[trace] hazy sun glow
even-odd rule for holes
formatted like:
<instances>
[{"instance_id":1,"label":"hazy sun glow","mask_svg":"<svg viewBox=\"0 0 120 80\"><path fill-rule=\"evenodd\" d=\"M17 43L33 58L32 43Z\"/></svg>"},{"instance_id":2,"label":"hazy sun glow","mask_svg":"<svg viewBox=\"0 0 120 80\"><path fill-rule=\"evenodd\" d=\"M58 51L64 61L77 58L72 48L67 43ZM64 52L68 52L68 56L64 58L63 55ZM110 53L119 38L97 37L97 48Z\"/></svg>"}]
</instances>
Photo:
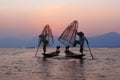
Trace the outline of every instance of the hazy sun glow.
<instances>
[{"instance_id":1,"label":"hazy sun glow","mask_svg":"<svg viewBox=\"0 0 120 80\"><path fill-rule=\"evenodd\" d=\"M30 38L36 36L40 34L43 28L46 24L49 24L52 29L54 35L60 35L65 28L74 20L78 20L79 24L79 31L84 31L87 36L91 36L109 32L116 32L120 33L120 9L120 0L0 0L0 37L28 37Z\"/></svg>"}]
</instances>

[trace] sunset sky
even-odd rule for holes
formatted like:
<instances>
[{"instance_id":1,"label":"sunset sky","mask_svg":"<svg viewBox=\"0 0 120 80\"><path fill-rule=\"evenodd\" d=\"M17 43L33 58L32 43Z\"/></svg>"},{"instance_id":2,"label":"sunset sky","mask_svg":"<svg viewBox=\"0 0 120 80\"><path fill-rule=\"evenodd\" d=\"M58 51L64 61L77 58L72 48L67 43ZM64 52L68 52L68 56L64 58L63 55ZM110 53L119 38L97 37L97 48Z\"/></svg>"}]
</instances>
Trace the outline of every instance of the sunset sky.
<instances>
[{"instance_id":1,"label":"sunset sky","mask_svg":"<svg viewBox=\"0 0 120 80\"><path fill-rule=\"evenodd\" d=\"M0 0L0 38L8 37L27 38L31 38L40 34L42 30L46 24L49 24L51 28L54 35L60 35L62 32L72 21L77 20L79 23L79 31L83 31L86 35L87 36L93 36L103 34L109 32L115 32L120 33L120 0Z\"/></svg>"}]
</instances>

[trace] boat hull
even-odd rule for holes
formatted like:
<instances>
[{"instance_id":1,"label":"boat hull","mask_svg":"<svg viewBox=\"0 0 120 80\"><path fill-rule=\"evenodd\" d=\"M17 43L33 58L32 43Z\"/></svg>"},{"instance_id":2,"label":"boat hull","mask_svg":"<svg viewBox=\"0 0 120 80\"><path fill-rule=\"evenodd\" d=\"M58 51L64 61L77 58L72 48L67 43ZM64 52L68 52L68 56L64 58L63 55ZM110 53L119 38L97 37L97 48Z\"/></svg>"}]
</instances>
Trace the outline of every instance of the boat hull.
<instances>
[{"instance_id":1,"label":"boat hull","mask_svg":"<svg viewBox=\"0 0 120 80\"><path fill-rule=\"evenodd\" d=\"M46 54L42 53L42 55L47 58L58 56L60 52L52 52L50 53L44 53Z\"/></svg>"},{"instance_id":2,"label":"boat hull","mask_svg":"<svg viewBox=\"0 0 120 80\"><path fill-rule=\"evenodd\" d=\"M68 55L67 53L66 57L77 58L77 59L81 59L87 54L78 54Z\"/></svg>"}]
</instances>

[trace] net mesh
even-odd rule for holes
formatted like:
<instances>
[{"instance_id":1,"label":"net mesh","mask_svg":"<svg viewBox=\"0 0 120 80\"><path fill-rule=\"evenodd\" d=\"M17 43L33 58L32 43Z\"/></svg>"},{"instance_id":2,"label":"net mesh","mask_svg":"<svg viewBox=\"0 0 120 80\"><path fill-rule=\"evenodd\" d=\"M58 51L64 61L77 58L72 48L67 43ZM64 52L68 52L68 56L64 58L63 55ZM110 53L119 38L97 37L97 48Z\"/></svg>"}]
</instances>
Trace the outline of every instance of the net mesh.
<instances>
[{"instance_id":1,"label":"net mesh","mask_svg":"<svg viewBox=\"0 0 120 80\"><path fill-rule=\"evenodd\" d=\"M73 46L76 39L76 34L78 27L78 21L74 20L76 21L72 21L74 22L70 23L70 26L69 24L67 28L66 28L58 39L60 42L66 45Z\"/></svg>"},{"instance_id":2,"label":"net mesh","mask_svg":"<svg viewBox=\"0 0 120 80\"><path fill-rule=\"evenodd\" d=\"M46 25L43 30L41 34L42 35L46 36L46 40L48 40L48 42L49 42L47 46L51 46L54 42L52 31L49 25Z\"/></svg>"}]
</instances>

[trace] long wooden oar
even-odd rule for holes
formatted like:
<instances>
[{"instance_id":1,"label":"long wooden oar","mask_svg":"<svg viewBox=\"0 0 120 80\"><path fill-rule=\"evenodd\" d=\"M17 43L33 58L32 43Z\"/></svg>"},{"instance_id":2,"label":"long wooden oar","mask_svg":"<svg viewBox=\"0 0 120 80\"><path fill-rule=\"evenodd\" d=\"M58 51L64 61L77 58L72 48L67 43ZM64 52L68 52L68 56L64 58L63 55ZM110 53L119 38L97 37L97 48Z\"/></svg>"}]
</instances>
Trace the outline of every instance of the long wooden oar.
<instances>
[{"instance_id":1,"label":"long wooden oar","mask_svg":"<svg viewBox=\"0 0 120 80\"><path fill-rule=\"evenodd\" d=\"M35 56L36 57L40 46L40 42L38 45L38 46Z\"/></svg>"},{"instance_id":2,"label":"long wooden oar","mask_svg":"<svg viewBox=\"0 0 120 80\"><path fill-rule=\"evenodd\" d=\"M87 44L90 52L90 54L92 58L92 60L93 58L94 60L93 55L90 48L89 44Z\"/></svg>"},{"instance_id":3,"label":"long wooden oar","mask_svg":"<svg viewBox=\"0 0 120 80\"><path fill-rule=\"evenodd\" d=\"M35 56L36 58L39 48L38 46Z\"/></svg>"}]
</instances>

